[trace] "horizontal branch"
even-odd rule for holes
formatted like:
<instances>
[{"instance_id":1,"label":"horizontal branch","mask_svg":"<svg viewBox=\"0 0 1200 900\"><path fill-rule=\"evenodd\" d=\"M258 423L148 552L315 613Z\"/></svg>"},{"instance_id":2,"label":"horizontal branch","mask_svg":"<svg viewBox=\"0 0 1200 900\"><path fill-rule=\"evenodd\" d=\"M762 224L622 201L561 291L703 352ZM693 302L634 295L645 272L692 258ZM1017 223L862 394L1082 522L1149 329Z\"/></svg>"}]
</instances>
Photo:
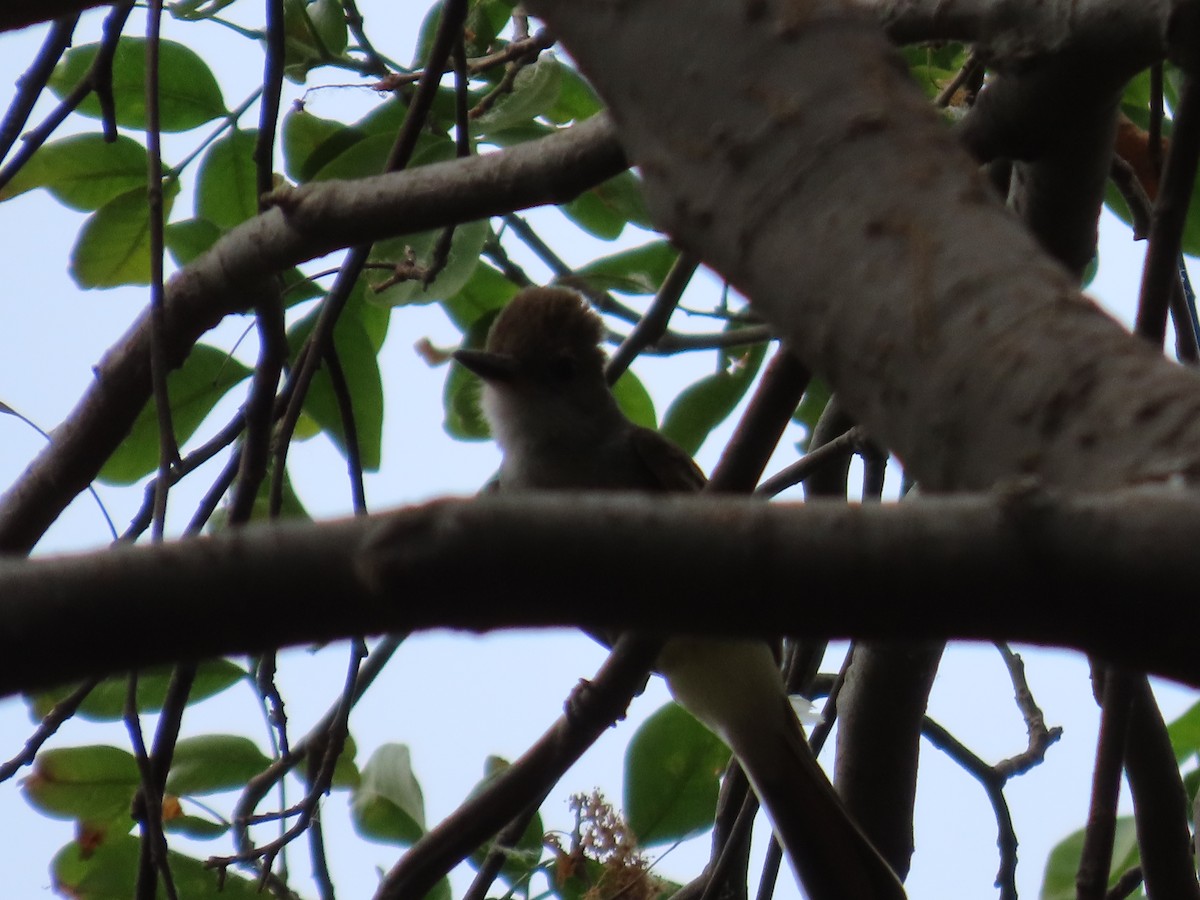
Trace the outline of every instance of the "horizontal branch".
<instances>
[{"instance_id":1,"label":"horizontal branch","mask_svg":"<svg viewBox=\"0 0 1200 900\"><path fill-rule=\"evenodd\" d=\"M165 356L172 367L180 365L194 342L224 317L248 309L270 274L354 244L475 220L518 209L564 202L625 169L625 158L608 118L598 115L563 132L499 152L353 181L328 181L274 192L275 207L235 228L168 282L165 303ZM0 550L27 552L66 505L94 479L100 467L124 437L150 395L148 315L144 313L95 368L95 379L65 421L54 432L54 439L0 499Z\"/></svg>"},{"instance_id":2,"label":"horizontal branch","mask_svg":"<svg viewBox=\"0 0 1200 900\"><path fill-rule=\"evenodd\" d=\"M82 11L97 6L106 5L112 0L44 0L38 3L4 3L0 9L0 32L19 29L35 24Z\"/></svg>"},{"instance_id":3,"label":"horizontal branch","mask_svg":"<svg viewBox=\"0 0 1200 900\"><path fill-rule=\"evenodd\" d=\"M1194 0L1038 0L907 0L851 0L851 5L871 14L885 29L891 39L902 44L939 41L956 41L973 44L990 64L1018 64L1067 52L1108 56L1108 63L1120 66L1135 59L1144 60L1138 69L1167 55L1173 24L1182 9L1195 6Z\"/></svg>"},{"instance_id":4,"label":"horizontal branch","mask_svg":"<svg viewBox=\"0 0 1200 900\"><path fill-rule=\"evenodd\" d=\"M1200 494L1156 488L1101 495L1058 497L1022 490L885 505L771 504L742 499L603 495L551 495L444 500L372 518L248 528L215 536L146 547L121 547L85 555L0 562L0 594L6 601L0 640L0 695L141 666L389 631L441 628L472 630L575 625L593 628L729 633L730 629L820 637L1013 640L1075 649L1200 686L1200 662L1192 639L1200 628L1200 605L1180 602L1200 580L1194 537L1200 530Z\"/></svg>"}]
</instances>

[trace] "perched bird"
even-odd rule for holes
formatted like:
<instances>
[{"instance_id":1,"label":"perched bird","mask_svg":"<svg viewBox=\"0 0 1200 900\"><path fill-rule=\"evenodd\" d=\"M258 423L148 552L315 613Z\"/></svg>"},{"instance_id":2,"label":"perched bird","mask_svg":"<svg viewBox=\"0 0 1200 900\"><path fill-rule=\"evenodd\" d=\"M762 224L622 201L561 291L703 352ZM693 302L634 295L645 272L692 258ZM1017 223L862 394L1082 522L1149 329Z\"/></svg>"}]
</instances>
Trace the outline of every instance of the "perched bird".
<instances>
[{"instance_id":1,"label":"perched bird","mask_svg":"<svg viewBox=\"0 0 1200 900\"><path fill-rule=\"evenodd\" d=\"M461 349L454 358L482 379L482 409L503 455L498 477L499 491L590 490L699 491L706 482L702 472L685 452L656 432L633 424L620 410L604 378L603 323L576 293L558 288L528 288L517 294L497 317L483 350ZM768 643L759 640L679 637L667 640L656 664L676 700L731 747L767 812L809 898L831 898L904 898L904 891L891 869L852 821L807 744Z\"/></svg>"}]
</instances>

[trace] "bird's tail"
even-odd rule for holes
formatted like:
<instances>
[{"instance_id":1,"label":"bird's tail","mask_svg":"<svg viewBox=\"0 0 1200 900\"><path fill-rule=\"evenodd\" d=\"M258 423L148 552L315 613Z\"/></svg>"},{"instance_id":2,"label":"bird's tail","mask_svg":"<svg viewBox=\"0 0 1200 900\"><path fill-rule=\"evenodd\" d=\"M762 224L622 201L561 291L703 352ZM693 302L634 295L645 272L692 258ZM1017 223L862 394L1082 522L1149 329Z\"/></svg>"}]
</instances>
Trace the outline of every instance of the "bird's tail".
<instances>
[{"instance_id":1,"label":"bird's tail","mask_svg":"<svg viewBox=\"0 0 1200 900\"><path fill-rule=\"evenodd\" d=\"M852 819L811 752L786 693L768 644L755 640L678 637L665 642L657 663L677 701L726 742L738 759L761 802L810 900L903 900L905 893L897 876Z\"/></svg>"},{"instance_id":2,"label":"bird's tail","mask_svg":"<svg viewBox=\"0 0 1200 900\"><path fill-rule=\"evenodd\" d=\"M807 895L813 900L903 900L905 892L897 876L853 820L811 752L789 704L786 719L793 727L765 729L757 734L725 736L741 762Z\"/></svg>"}]
</instances>

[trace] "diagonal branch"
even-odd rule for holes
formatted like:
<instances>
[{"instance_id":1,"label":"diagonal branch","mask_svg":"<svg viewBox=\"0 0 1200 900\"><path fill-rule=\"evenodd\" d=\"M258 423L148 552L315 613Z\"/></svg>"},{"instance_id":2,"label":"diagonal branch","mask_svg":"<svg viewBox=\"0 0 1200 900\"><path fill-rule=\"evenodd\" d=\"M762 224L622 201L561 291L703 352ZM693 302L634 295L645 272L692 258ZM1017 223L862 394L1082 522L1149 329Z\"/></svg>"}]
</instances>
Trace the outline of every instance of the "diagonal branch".
<instances>
[{"instance_id":1,"label":"diagonal branch","mask_svg":"<svg viewBox=\"0 0 1200 900\"><path fill-rule=\"evenodd\" d=\"M559 134L497 153L348 182L333 181L275 192L276 206L226 234L209 252L175 275L167 286L165 302L164 355L169 365L178 367L197 338L228 314L244 311L262 291L272 273L359 242L436 228L539 205L561 203L621 171L627 165L609 120L600 115ZM26 553L76 494L85 489L125 435L150 394L148 317L144 313L95 369L95 380L65 421L55 431L53 441L0 499L0 550Z\"/></svg>"}]
</instances>

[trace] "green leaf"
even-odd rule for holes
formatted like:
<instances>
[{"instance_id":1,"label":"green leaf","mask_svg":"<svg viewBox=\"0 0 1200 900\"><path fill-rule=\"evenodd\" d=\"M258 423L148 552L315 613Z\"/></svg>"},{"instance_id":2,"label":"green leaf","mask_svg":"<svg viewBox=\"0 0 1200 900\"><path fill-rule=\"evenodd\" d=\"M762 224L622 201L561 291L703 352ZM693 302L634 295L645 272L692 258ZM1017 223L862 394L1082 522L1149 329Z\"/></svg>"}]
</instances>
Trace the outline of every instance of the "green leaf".
<instances>
[{"instance_id":1,"label":"green leaf","mask_svg":"<svg viewBox=\"0 0 1200 900\"><path fill-rule=\"evenodd\" d=\"M1077 894L1076 879L1081 858L1085 831L1081 829L1071 834L1052 849L1047 860L1040 896L1041 900L1075 900ZM1138 862L1137 836L1133 818L1129 815L1117 818L1111 868L1108 883L1111 887L1120 874Z\"/></svg>"},{"instance_id":2,"label":"green leaf","mask_svg":"<svg viewBox=\"0 0 1200 900\"><path fill-rule=\"evenodd\" d=\"M368 135L389 135L394 140L408 113L408 106L401 93L393 93L385 98L379 105L356 121L350 126Z\"/></svg>"},{"instance_id":3,"label":"green leaf","mask_svg":"<svg viewBox=\"0 0 1200 900\"><path fill-rule=\"evenodd\" d=\"M717 372L702 379L685 389L669 407L664 417L662 432L690 455L694 455L714 428L726 419L744 396L758 371L766 350L766 342L729 348L718 351L719 367Z\"/></svg>"},{"instance_id":4,"label":"green leaf","mask_svg":"<svg viewBox=\"0 0 1200 900\"><path fill-rule=\"evenodd\" d=\"M1140 128L1144 130L1148 127L1150 115L1150 92L1151 82L1149 68L1134 76L1127 84L1121 102L1121 110Z\"/></svg>"},{"instance_id":5,"label":"green leaf","mask_svg":"<svg viewBox=\"0 0 1200 900\"><path fill-rule=\"evenodd\" d=\"M331 785L331 789L356 789L361 783L361 774L355 761L357 750L356 744L352 735L347 733L342 751L335 764Z\"/></svg>"},{"instance_id":6,"label":"green leaf","mask_svg":"<svg viewBox=\"0 0 1200 900\"><path fill-rule=\"evenodd\" d=\"M626 224L631 223L644 227L651 227L652 223L642 194L640 181L633 173L625 171L562 206L562 211L579 226L597 237L607 240L613 240L621 234Z\"/></svg>"},{"instance_id":7,"label":"green leaf","mask_svg":"<svg viewBox=\"0 0 1200 900\"><path fill-rule=\"evenodd\" d=\"M168 4L167 9L174 18L185 21L196 21L210 18L237 0L178 0Z\"/></svg>"},{"instance_id":8,"label":"green leaf","mask_svg":"<svg viewBox=\"0 0 1200 900\"><path fill-rule=\"evenodd\" d=\"M491 436L488 424L482 413L479 402L482 388L481 380L473 373L455 361L449 367L443 394L444 419L443 426L446 432L456 440L473 441L487 440ZM469 328L463 342L464 347L478 348L484 346L488 331L498 311L494 310L479 317Z\"/></svg>"},{"instance_id":9,"label":"green leaf","mask_svg":"<svg viewBox=\"0 0 1200 900\"><path fill-rule=\"evenodd\" d=\"M180 132L190 130L227 113L219 86L209 67L200 56L183 44L164 40L159 43L159 102L160 129L164 132ZM144 131L146 125L145 98L145 39L124 36L118 44L112 67L112 90L116 111L116 125ZM60 100L77 85L91 66L99 47L98 42L70 49L55 69L48 85ZM91 93L79 104L78 111L86 116L101 118L101 108L95 94Z\"/></svg>"},{"instance_id":10,"label":"green leaf","mask_svg":"<svg viewBox=\"0 0 1200 900\"><path fill-rule=\"evenodd\" d=\"M271 490L273 466L269 464L264 478L259 484L249 515L248 522L262 522L292 519L305 521L311 518L293 488L289 473L285 470L282 487L280 507L277 513L273 515L271 511ZM214 511L206 526L206 532L212 534L218 533L228 527L229 506L222 506ZM311 418L302 414L301 421L312 422ZM313 434L320 433L320 429L314 426Z\"/></svg>"},{"instance_id":11,"label":"green leaf","mask_svg":"<svg viewBox=\"0 0 1200 900\"><path fill-rule=\"evenodd\" d=\"M901 52L908 61L911 75L924 90L929 97L934 97L956 76L966 59L966 48L962 44L949 42L937 45L924 44L903 48Z\"/></svg>"},{"instance_id":12,"label":"green leaf","mask_svg":"<svg viewBox=\"0 0 1200 900\"><path fill-rule=\"evenodd\" d=\"M336 121L321 118L307 112L302 108L293 107L284 117L281 132L281 144L285 173L294 180L301 183L311 180L321 168L362 140L367 136L365 132ZM379 173L377 168L372 174Z\"/></svg>"},{"instance_id":13,"label":"green leaf","mask_svg":"<svg viewBox=\"0 0 1200 900\"><path fill-rule=\"evenodd\" d=\"M223 230L227 230L256 215L258 211L257 177L253 156L258 130L236 130L212 144L201 162L197 178L195 206L196 215L213 223Z\"/></svg>"},{"instance_id":14,"label":"green leaf","mask_svg":"<svg viewBox=\"0 0 1200 900\"><path fill-rule=\"evenodd\" d=\"M328 52L335 56L342 56L348 45L348 32L345 12L339 0L308 0L307 13L318 38Z\"/></svg>"},{"instance_id":15,"label":"green leaf","mask_svg":"<svg viewBox=\"0 0 1200 900\"><path fill-rule=\"evenodd\" d=\"M113 746L95 745L46 750L37 755L32 772L22 783L22 791L30 804L50 817L97 823L122 822L126 828L131 824L131 803L141 780L135 757L127 751Z\"/></svg>"},{"instance_id":16,"label":"green leaf","mask_svg":"<svg viewBox=\"0 0 1200 900\"><path fill-rule=\"evenodd\" d=\"M311 69L340 58L347 47L348 37L345 16L340 4L334 0L284 0L285 57L285 75L294 82L302 82Z\"/></svg>"},{"instance_id":17,"label":"green leaf","mask_svg":"<svg viewBox=\"0 0 1200 900\"><path fill-rule=\"evenodd\" d=\"M165 832L200 840L210 840L220 837L229 832L231 826L227 823L215 821L202 817L182 814L169 818L164 815L163 827Z\"/></svg>"},{"instance_id":18,"label":"green leaf","mask_svg":"<svg viewBox=\"0 0 1200 900\"><path fill-rule=\"evenodd\" d=\"M210 794L242 787L253 777L270 765L271 761L250 739L236 735L208 734L177 741L165 789L172 794L192 796Z\"/></svg>"},{"instance_id":19,"label":"green leaf","mask_svg":"<svg viewBox=\"0 0 1200 900\"><path fill-rule=\"evenodd\" d=\"M515 294L518 288L501 273L486 263L480 260L469 278L459 291L441 302L442 307L456 327L464 333L485 314L499 311Z\"/></svg>"},{"instance_id":20,"label":"green leaf","mask_svg":"<svg viewBox=\"0 0 1200 900\"><path fill-rule=\"evenodd\" d=\"M479 264L480 254L490 232L490 224L486 219L461 224L455 227L446 263L429 285L423 285L420 279L411 279L399 282L373 295L372 302L391 307L440 301L458 294L470 280ZM433 252L442 232L438 230L408 235L403 237L378 242L370 255L371 262L403 263L411 250L419 266L430 266L433 261Z\"/></svg>"},{"instance_id":21,"label":"green leaf","mask_svg":"<svg viewBox=\"0 0 1200 900\"><path fill-rule=\"evenodd\" d=\"M812 434L832 395L830 388L823 380L815 376L810 379L802 399L793 416L793 420L803 425L806 430L806 435L797 448L803 451L807 451Z\"/></svg>"},{"instance_id":22,"label":"green leaf","mask_svg":"<svg viewBox=\"0 0 1200 900\"><path fill-rule=\"evenodd\" d=\"M1181 763L1200 754L1200 701L1191 706L1188 710L1169 724L1167 729L1171 745L1175 752L1177 762Z\"/></svg>"},{"instance_id":23,"label":"green leaf","mask_svg":"<svg viewBox=\"0 0 1200 900\"><path fill-rule=\"evenodd\" d=\"M103 680L91 691L79 708L77 716L94 721L117 721L123 718L128 690L128 676L120 675ZM226 690L246 677L245 669L228 660L214 659L199 663L189 696L190 706ZM156 713L162 708L173 672L173 666L164 666L138 671L137 708L141 714ZM77 685L73 684L26 697L32 719L39 720L49 713L55 705L75 690Z\"/></svg>"},{"instance_id":24,"label":"green leaf","mask_svg":"<svg viewBox=\"0 0 1200 900\"><path fill-rule=\"evenodd\" d=\"M560 89L558 97L555 102L544 114L545 118L556 124L566 124L572 121L581 121L590 117L603 108L603 103L593 89L574 68L566 65L560 65Z\"/></svg>"},{"instance_id":25,"label":"green leaf","mask_svg":"<svg viewBox=\"0 0 1200 900\"><path fill-rule=\"evenodd\" d=\"M335 179L355 179L384 173L395 139L394 133L370 131L362 140L349 144L344 150L322 164L312 177L313 182ZM453 142L444 135L435 135L426 133L419 137L409 168L452 159L455 154Z\"/></svg>"},{"instance_id":26,"label":"green leaf","mask_svg":"<svg viewBox=\"0 0 1200 900\"><path fill-rule=\"evenodd\" d=\"M1200 256L1200 213L1197 209L1197 202L1200 198L1200 174L1194 182L1182 236L1182 252L1190 256Z\"/></svg>"},{"instance_id":27,"label":"green leaf","mask_svg":"<svg viewBox=\"0 0 1200 900\"><path fill-rule=\"evenodd\" d=\"M120 134L115 142L109 143L98 132L71 136L42 146L0 191L0 200L5 200L35 188L44 187L62 204L77 210L95 210L121 194L140 189L144 192L147 181L147 151L139 142Z\"/></svg>"},{"instance_id":28,"label":"green leaf","mask_svg":"<svg viewBox=\"0 0 1200 900\"><path fill-rule=\"evenodd\" d=\"M665 241L655 241L638 247L600 258L577 270L576 275L585 279L595 290L620 292L631 294L655 294L679 254Z\"/></svg>"},{"instance_id":29,"label":"green leaf","mask_svg":"<svg viewBox=\"0 0 1200 900\"><path fill-rule=\"evenodd\" d=\"M291 307L307 300L322 296L326 293L310 278L299 269L294 267L284 272L280 273L280 277L284 303L285 307Z\"/></svg>"},{"instance_id":30,"label":"green leaf","mask_svg":"<svg viewBox=\"0 0 1200 900\"><path fill-rule=\"evenodd\" d=\"M511 18L514 0L472 0L464 25L464 35L466 39L466 49L468 57L482 55L492 48L500 33Z\"/></svg>"},{"instance_id":31,"label":"green leaf","mask_svg":"<svg viewBox=\"0 0 1200 900\"><path fill-rule=\"evenodd\" d=\"M636 424L652 429L657 429L657 421L653 400L640 381L630 370L626 370L617 381L612 390L619 406L626 417Z\"/></svg>"},{"instance_id":32,"label":"green leaf","mask_svg":"<svg viewBox=\"0 0 1200 900\"><path fill-rule=\"evenodd\" d=\"M561 86L561 65L551 51L545 51L536 62L522 68L515 77L511 91L500 96L490 108L473 121L474 129L478 134L486 135L512 128L535 118L551 109L559 97Z\"/></svg>"},{"instance_id":33,"label":"green leaf","mask_svg":"<svg viewBox=\"0 0 1200 900\"><path fill-rule=\"evenodd\" d=\"M381 746L375 751L362 771L360 784L351 794L351 818L358 833L369 839L402 845L411 845L425 833L423 794L412 770L409 748L403 744L390 743Z\"/></svg>"},{"instance_id":34,"label":"green leaf","mask_svg":"<svg viewBox=\"0 0 1200 900\"><path fill-rule=\"evenodd\" d=\"M151 277L149 209L145 187L141 186L111 199L88 218L78 235L70 257L70 275L81 288L106 288L124 285L148 285ZM172 181L164 184L164 217L168 215L179 190L178 182Z\"/></svg>"},{"instance_id":35,"label":"green leaf","mask_svg":"<svg viewBox=\"0 0 1200 900\"><path fill-rule=\"evenodd\" d=\"M714 819L720 779L730 755L724 744L693 717L675 703L668 703L651 716L632 737L626 752L623 805L627 822L642 847L684 840L710 828Z\"/></svg>"},{"instance_id":36,"label":"green leaf","mask_svg":"<svg viewBox=\"0 0 1200 900\"><path fill-rule=\"evenodd\" d=\"M381 339L371 323L379 313L362 300L362 289L358 286L334 328L334 343L350 397L358 441L359 456L365 471L378 471L381 459L383 408L383 390L377 355ZM314 377L303 407L345 456L347 447L341 412L327 367L323 365ZM289 330L289 345L295 355L314 327L319 310L315 310Z\"/></svg>"},{"instance_id":37,"label":"green leaf","mask_svg":"<svg viewBox=\"0 0 1200 900\"><path fill-rule=\"evenodd\" d=\"M511 16L514 0L471 0L463 30L466 41L467 56L478 56L487 52ZM424 66L432 47L440 21L442 6L436 3L428 10L420 26L413 67L420 68Z\"/></svg>"},{"instance_id":38,"label":"green leaf","mask_svg":"<svg viewBox=\"0 0 1200 900\"><path fill-rule=\"evenodd\" d=\"M215 405L229 390L248 376L251 370L222 349L198 343L192 350L181 368L167 375L168 393L177 442L182 445L188 440ZM154 402L152 397L136 419L130 433L101 469L98 478L105 483L130 484L155 470L158 460L158 425Z\"/></svg>"},{"instance_id":39,"label":"green leaf","mask_svg":"<svg viewBox=\"0 0 1200 900\"><path fill-rule=\"evenodd\" d=\"M51 864L51 872L56 893L78 900L126 900L134 895L140 856L139 839L129 834L109 834L100 842L83 844L73 842L65 846L55 856ZM206 867L201 860L168 850L167 859L178 896L190 900L261 900L262 896L257 881L250 881L231 872L222 873Z\"/></svg>"},{"instance_id":40,"label":"green leaf","mask_svg":"<svg viewBox=\"0 0 1200 900\"><path fill-rule=\"evenodd\" d=\"M454 439L468 441L482 441L490 438L490 430L479 406L481 383L477 376L456 363L450 365L443 393L444 418L443 423L444 430Z\"/></svg>"},{"instance_id":41,"label":"green leaf","mask_svg":"<svg viewBox=\"0 0 1200 900\"><path fill-rule=\"evenodd\" d=\"M508 885L515 887L527 883L539 866L544 847L545 829L540 813L535 813L522 835L513 847L508 849L499 875ZM485 775L472 791L473 796L509 769L511 764L498 756L489 756L485 762ZM472 853L471 860L476 867L480 866L492 848L488 843Z\"/></svg>"},{"instance_id":42,"label":"green leaf","mask_svg":"<svg viewBox=\"0 0 1200 900\"><path fill-rule=\"evenodd\" d=\"M357 142L350 144L347 148L320 167L312 177L312 181L323 181L335 179L355 179L379 174L383 171L395 139L393 135L378 134L369 136Z\"/></svg>"},{"instance_id":43,"label":"green leaf","mask_svg":"<svg viewBox=\"0 0 1200 900\"><path fill-rule=\"evenodd\" d=\"M546 125L534 120L526 120L501 130L496 130L489 133L484 140L489 144L503 148L543 138L555 133L556 129L552 126Z\"/></svg>"},{"instance_id":44,"label":"green leaf","mask_svg":"<svg viewBox=\"0 0 1200 900\"><path fill-rule=\"evenodd\" d=\"M186 266L211 248L221 236L221 229L213 223L204 218L194 218L167 224L164 230L164 242L174 261L180 267Z\"/></svg>"}]
</instances>

